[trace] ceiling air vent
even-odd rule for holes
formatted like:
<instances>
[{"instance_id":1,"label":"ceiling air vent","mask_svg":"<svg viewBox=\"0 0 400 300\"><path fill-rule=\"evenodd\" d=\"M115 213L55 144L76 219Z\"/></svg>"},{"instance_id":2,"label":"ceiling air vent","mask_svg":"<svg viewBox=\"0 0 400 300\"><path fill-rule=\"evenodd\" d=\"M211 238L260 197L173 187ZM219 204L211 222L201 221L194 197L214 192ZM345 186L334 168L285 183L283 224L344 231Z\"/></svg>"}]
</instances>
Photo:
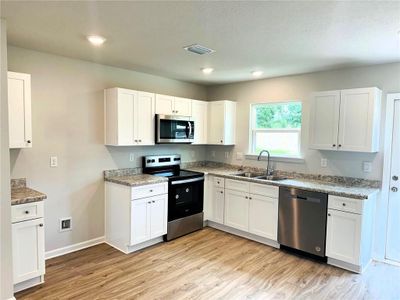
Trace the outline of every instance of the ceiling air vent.
<instances>
[{"instance_id":1,"label":"ceiling air vent","mask_svg":"<svg viewBox=\"0 0 400 300\"><path fill-rule=\"evenodd\" d=\"M204 46L202 46L198 44L192 44L194 45L191 45L184 47L185 50L201 55L205 54L209 54L215 52L215 50L208 48Z\"/></svg>"}]
</instances>

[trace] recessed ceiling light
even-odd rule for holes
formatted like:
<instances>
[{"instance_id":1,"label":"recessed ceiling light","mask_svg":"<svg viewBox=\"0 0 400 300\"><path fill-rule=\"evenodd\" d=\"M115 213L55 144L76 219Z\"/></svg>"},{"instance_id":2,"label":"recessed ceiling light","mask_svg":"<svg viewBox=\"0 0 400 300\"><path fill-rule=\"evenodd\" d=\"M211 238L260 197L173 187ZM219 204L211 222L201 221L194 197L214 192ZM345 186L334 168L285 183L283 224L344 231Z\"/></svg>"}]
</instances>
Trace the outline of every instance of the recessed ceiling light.
<instances>
[{"instance_id":1,"label":"recessed ceiling light","mask_svg":"<svg viewBox=\"0 0 400 300\"><path fill-rule=\"evenodd\" d=\"M91 35L87 37L87 40L92 44L96 46L99 46L103 44L106 40L104 37L96 35Z\"/></svg>"},{"instance_id":2,"label":"recessed ceiling light","mask_svg":"<svg viewBox=\"0 0 400 300\"><path fill-rule=\"evenodd\" d=\"M254 77L258 77L262 75L263 73L263 71L254 71L251 73Z\"/></svg>"},{"instance_id":3,"label":"recessed ceiling light","mask_svg":"<svg viewBox=\"0 0 400 300\"><path fill-rule=\"evenodd\" d=\"M202 72L205 74L210 74L215 70L212 68L208 67L206 68L202 68Z\"/></svg>"}]
</instances>

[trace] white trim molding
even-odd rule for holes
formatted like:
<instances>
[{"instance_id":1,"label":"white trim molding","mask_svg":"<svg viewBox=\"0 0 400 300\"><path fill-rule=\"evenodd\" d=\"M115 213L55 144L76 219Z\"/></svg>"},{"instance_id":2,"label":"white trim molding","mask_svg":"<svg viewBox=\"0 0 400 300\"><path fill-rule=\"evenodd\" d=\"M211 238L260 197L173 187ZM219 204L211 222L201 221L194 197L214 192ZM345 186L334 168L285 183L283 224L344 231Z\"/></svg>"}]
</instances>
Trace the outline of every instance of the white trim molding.
<instances>
[{"instance_id":1,"label":"white trim molding","mask_svg":"<svg viewBox=\"0 0 400 300\"><path fill-rule=\"evenodd\" d=\"M305 163L305 159L303 157L299 157L281 156L271 156L270 159L272 161L278 162L293 163L301 164ZM249 154L245 154L245 158L249 160L257 160L258 156L257 154L247 153ZM265 161L266 157L264 155L262 158L262 161Z\"/></svg>"},{"instance_id":2,"label":"white trim molding","mask_svg":"<svg viewBox=\"0 0 400 300\"><path fill-rule=\"evenodd\" d=\"M97 238L82 242L71 245L64 247L48 251L45 254L45 260L49 259L64 255L70 253L77 251L97 245L105 242L105 237L103 236Z\"/></svg>"}]
</instances>

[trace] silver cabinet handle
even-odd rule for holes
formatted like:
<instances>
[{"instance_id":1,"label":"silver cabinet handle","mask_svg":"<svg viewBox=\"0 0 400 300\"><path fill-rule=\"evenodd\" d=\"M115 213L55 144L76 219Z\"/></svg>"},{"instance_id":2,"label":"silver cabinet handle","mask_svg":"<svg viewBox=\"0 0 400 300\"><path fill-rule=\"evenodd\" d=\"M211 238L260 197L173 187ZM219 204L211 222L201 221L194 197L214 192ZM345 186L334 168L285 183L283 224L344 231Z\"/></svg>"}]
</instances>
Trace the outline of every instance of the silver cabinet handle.
<instances>
[{"instance_id":1,"label":"silver cabinet handle","mask_svg":"<svg viewBox=\"0 0 400 300\"><path fill-rule=\"evenodd\" d=\"M333 144L332 147L336 147L336 144Z\"/></svg>"},{"instance_id":2,"label":"silver cabinet handle","mask_svg":"<svg viewBox=\"0 0 400 300\"><path fill-rule=\"evenodd\" d=\"M149 192L153 192L152 188L151 190L150 188Z\"/></svg>"},{"instance_id":3,"label":"silver cabinet handle","mask_svg":"<svg viewBox=\"0 0 400 300\"><path fill-rule=\"evenodd\" d=\"M38 225L41 227L43 227L43 224L41 223Z\"/></svg>"},{"instance_id":4,"label":"silver cabinet handle","mask_svg":"<svg viewBox=\"0 0 400 300\"><path fill-rule=\"evenodd\" d=\"M346 206L346 203L342 203L342 206Z\"/></svg>"},{"instance_id":5,"label":"silver cabinet handle","mask_svg":"<svg viewBox=\"0 0 400 300\"><path fill-rule=\"evenodd\" d=\"M223 191L220 191L221 194L223 194Z\"/></svg>"},{"instance_id":6,"label":"silver cabinet handle","mask_svg":"<svg viewBox=\"0 0 400 300\"><path fill-rule=\"evenodd\" d=\"M148 201L148 204L151 204L151 201Z\"/></svg>"},{"instance_id":7,"label":"silver cabinet handle","mask_svg":"<svg viewBox=\"0 0 400 300\"><path fill-rule=\"evenodd\" d=\"M397 192L398 190L398 188L397 187L393 187L391 188L392 192Z\"/></svg>"},{"instance_id":8,"label":"silver cabinet handle","mask_svg":"<svg viewBox=\"0 0 400 300\"><path fill-rule=\"evenodd\" d=\"M248 199L248 196L245 196L245 199Z\"/></svg>"},{"instance_id":9,"label":"silver cabinet handle","mask_svg":"<svg viewBox=\"0 0 400 300\"><path fill-rule=\"evenodd\" d=\"M29 213L28 209L26 212L25 210L25 214L29 214Z\"/></svg>"},{"instance_id":10,"label":"silver cabinet handle","mask_svg":"<svg viewBox=\"0 0 400 300\"><path fill-rule=\"evenodd\" d=\"M328 216L331 216L330 212L329 214L328 212Z\"/></svg>"}]
</instances>

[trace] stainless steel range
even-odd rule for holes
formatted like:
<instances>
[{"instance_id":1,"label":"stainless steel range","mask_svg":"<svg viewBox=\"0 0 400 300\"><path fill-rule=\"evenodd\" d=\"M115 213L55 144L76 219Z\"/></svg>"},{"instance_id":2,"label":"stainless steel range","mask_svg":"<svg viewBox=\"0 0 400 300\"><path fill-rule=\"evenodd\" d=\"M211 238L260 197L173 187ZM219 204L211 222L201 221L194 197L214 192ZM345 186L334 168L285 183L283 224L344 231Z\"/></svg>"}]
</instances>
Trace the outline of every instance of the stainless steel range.
<instances>
[{"instance_id":1,"label":"stainless steel range","mask_svg":"<svg viewBox=\"0 0 400 300\"><path fill-rule=\"evenodd\" d=\"M143 173L164 177L168 177L168 222L166 240L170 240L203 228L203 209L204 187L204 174L202 173L184 170L180 169L181 155L161 155L159 156L147 156L143 157Z\"/></svg>"}]
</instances>

